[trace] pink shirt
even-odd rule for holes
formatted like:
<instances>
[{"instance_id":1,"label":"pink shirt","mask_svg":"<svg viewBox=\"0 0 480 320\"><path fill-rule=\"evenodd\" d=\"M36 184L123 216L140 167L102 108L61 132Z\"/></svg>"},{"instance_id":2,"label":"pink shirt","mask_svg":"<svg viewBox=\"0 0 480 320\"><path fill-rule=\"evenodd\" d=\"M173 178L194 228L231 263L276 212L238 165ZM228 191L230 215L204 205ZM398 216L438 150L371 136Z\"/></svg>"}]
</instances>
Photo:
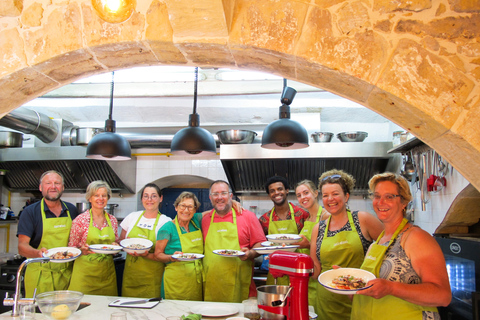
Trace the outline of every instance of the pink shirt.
<instances>
[{"instance_id":1,"label":"pink shirt","mask_svg":"<svg viewBox=\"0 0 480 320\"><path fill-rule=\"evenodd\" d=\"M240 215L238 214L236 215L237 225L237 229L240 248L246 247L250 250L256 243L260 243L266 241L266 238L262 228L257 218L254 213L244 209ZM209 229L211 221L213 210L206 214L202 219L202 232L205 240ZM214 221L215 223L220 222L229 222L233 223L233 219L232 210L223 217L221 217L217 214L215 214Z\"/></svg>"},{"instance_id":2,"label":"pink shirt","mask_svg":"<svg viewBox=\"0 0 480 320\"><path fill-rule=\"evenodd\" d=\"M71 229L70 234L68 246L73 247L79 248L86 245L86 244L90 222L90 217L89 210L77 216L78 217L73 220ZM116 241L118 244L118 222L116 218L112 215L108 214L113 229L115 234ZM100 227L93 221L93 226L101 230L106 227L108 227L108 223L105 219L104 225Z\"/></svg>"}]
</instances>

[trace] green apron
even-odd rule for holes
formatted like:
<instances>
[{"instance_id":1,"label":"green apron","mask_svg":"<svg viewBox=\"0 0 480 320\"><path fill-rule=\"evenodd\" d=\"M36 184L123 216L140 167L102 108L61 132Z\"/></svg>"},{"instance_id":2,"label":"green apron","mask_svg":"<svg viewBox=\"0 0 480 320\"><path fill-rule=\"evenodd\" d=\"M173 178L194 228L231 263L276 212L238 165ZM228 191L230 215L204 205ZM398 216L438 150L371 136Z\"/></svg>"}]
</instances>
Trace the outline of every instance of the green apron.
<instances>
[{"instance_id":1,"label":"green apron","mask_svg":"<svg viewBox=\"0 0 480 320\"><path fill-rule=\"evenodd\" d=\"M352 216L351 211L347 209L348 220L352 230L339 232L331 237L327 237L331 218L330 216L327 221L324 234L320 250L321 266L321 273L331 270L333 265L337 265L342 267L359 268L364 258L364 251L360 237L355 227ZM319 319L331 320L350 319L351 309L351 301L349 296L333 293L325 289L322 285L318 284L316 293L315 310Z\"/></svg>"},{"instance_id":2,"label":"green apron","mask_svg":"<svg viewBox=\"0 0 480 320\"><path fill-rule=\"evenodd\" d=\"M137 257L127 254L126 258L122 284L122 296L127 297L132 297L147 298L160 297L161 282L162 280L165 264L163 262L151 260L145 257ZM144 210L140 215L134 226L127 235L130 238L141 238L151 240L153 245L149 252L151 253L155 252L156 236L156 232L155 232L161 213L158 213L154 224L152 230L140 227L138 225L145 212Z\"/></svg>"},{"instance_id":3,"label":"green apron","mask_svg":"<svg viewBox=\"0 0 480 320\"><path fill-rule=\"evenodd\" d=\"M49 262L47 263L37 263L29 264L26 269L24 282L25 284L26 297L33 297L34 288L37 288L36 294L49 291L60 290L66 290L69 284L72 272L73 262L61 263L55 263ZM45 211L44 198L41 201L41 211L43 227L43 231L41 241L37 249L43 247L49 249L57 247L67 247L72 221L69 211L67 210L68 217L46 218Z\"/></svg>"},{"instance_id":4,"label":"green apron","mask_svg":"<svg viewBox=\"0 0 480 320\"><path fill-rule=\"evenodd\" d=\"M390 295L377 299L368 296L360 295L354 295L352 314L351 320L385 319L386 314L389 320L419 320L423 319L423 311L427 311L438 312L437 308L421 306ZM404 218L402 222L392 236L387 246L380 245L378 242L384 234L384 230L370 248L361 267L363 269L374 273L377 278L386 253L388 249L401 231L408 222L408 220Z\"/></svg>"},{"instance_id":5,"label":"green apron","mask_svg":"<svg viewBox=\"0 0 480 320\"><path fill-rule=\"evenodd\" d=\"M294 216L294 211L292 206L289 202L289 207L292 219L279 221L272 221L273 214L275 209L273 208L270 214L269 221L268 234L298 234L298 230L296 222ZM276 279L276 285L284 285L289 286L290 284L288 276L284 276ZM274 285L275 281L273 277L270 272L267 275L267 285Z\"/></svg>"},{"instance_id":6,"label":"green apron","mask_svg":"<svg viewBox=\"0 0 480 320\"><path fill-rule=\"evenodd\" d=\"M304 226L299 235L303 235L308 239L309 243L311 241L312 231L315 225L319 223L322 212L322 207L319 207L315 222L309 221L304 221ZM318 283L317 279L311 278L310 277L308 287L308 297L309 305L313 306L315 304L316 298L317 283ZM301 248L296 250L297 252L306 254L310 256L310 248Z\"/></svg>"},{"instance_id":7,"label":"green apron","mask_svg":"<svg viewBox=\"0 0 480 320\"><path fill-rule=\"evenodd\" d=\"M164 290L166 299L177 300L182 300L203 301L203 266L201 258L200 260L188 261L179 261L168 263L165 268L165 272L163 280ZM196 230L194 231L182 234L178 222L178 218L175 216L175 223L181 244L182 252L187 253L196 253L203 254L204 251L203 238L201 229L192 222ZM179 283L179 279L181 279L180 285Z\"/></svg>"},{"instance_id":8,"label":"green apron","mask_svg":"<svg viewBox=\"0 0 480 320\"><path fill-rule=\"evenodd\" d=\"M82 255L75 260L69 290L79 291L85 294L114 296L118 296L115 267L113 260L113 255L109 254L95 254ZM105 217L109 226L100 230L93 226L93 218L91 208L90 210L90 223L87 238L87 245L94 244L110 244L115 242L115 233L112 227L108 214L104 212Z\"/></svg>"},{"instance_id":9,"label":"green apron","mask_svg":"<svg viewBox=\"0 0 480 320\"><path fill-rule=\"evenodd\" d=\"M250 260L243 261L236 257L224 257L213 253L213 250L221 249L240 250L235 211L232 207L233 223L227 222L222 222L214 223L215 211L213 212L209 229L205 241L205 255L203 262L205 270L204 297L204 301L228 302L239 303L248 298L250 285L252 280L253 262Z\"/></svg>"}]
</instances>

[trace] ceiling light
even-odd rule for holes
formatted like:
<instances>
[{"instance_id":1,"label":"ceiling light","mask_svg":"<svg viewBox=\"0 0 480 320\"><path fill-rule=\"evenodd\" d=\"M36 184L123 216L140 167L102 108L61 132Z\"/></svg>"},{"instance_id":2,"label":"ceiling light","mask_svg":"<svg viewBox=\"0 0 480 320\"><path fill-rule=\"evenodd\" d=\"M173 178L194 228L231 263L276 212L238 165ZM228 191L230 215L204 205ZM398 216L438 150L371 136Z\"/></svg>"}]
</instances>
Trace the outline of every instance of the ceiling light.
<instances>
[{"instance_id":1,"label":"ceiling light","mask_svg":"<svg viewBox=\"0 0 480 320\"><path fill-rule=\"evenodd\" d=\"M105 160L127 160L131 159L131 148L129 142L123 137L115 133L116 129L114 120L112 120L113 106L114 80L114 71L112 74L110 99L109 118L105 122L105 132L96 134L88 144L87 148L86 157L94 159Z\"/></svg>"},{"instance_id":2,"label":"ceiling light","mask_svg":"<svg viewBox=\"0 0 480 320\"><path fill-rule=\"evenodd\" d=\"M290 119L290 109L289 105L291 104L296 93L295 89L288 87L284 84L284 89L281 98L282 105L279 109L279 117L280 119L273 122L268 125L263 132L262 139L262 147L269 149L285 149L283 148L296 149L305 148L309 146L309 138L306 129L299 123Z\"/></svg>"},{"instance_id":3,"label":"ceiling light","mask_svg":"<svg viewBox=\"0 0 480 320\"><path fill-rule=\"evenodd\" d=\"M120 23L126 21L132 14L135 9L136 4L136 0L91 0L92 5L95 10L100 18L107 22L112 23Z\"/></svg>"},{"instance_id":4,"label":"ceiling light","mask_svg":"<svg viewBox=\"0 0 480 320\"><path fill-rule=\"evenodd\" d=\"M174 154L185 154L194 155L203 152L211 152L216 153L216 143L211 133L204 129L199 127L200 123L200 116L196 113L197 95L198 73L198 66L195 69L194 97L193 113L189 115L189 127L179 130L174 136L171 143L171 152Z\"/></svg>"}]
</instances>

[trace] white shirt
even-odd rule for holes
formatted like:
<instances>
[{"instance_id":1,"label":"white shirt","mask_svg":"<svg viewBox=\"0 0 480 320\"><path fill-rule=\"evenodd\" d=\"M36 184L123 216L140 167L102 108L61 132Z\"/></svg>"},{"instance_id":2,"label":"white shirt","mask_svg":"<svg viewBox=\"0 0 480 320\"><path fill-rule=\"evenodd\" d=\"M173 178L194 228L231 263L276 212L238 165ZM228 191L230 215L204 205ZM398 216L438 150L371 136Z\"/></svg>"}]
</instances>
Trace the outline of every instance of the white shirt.
<instances>
[{"instance_id":1,"label":"white shirt","mask_svg":"<svg viewBox=\"0 0 480 320\"><path fill-rule=\"evenodd\" d=\"M140 216L144 212L143 211L138 211L130 213L127 217L124 218L120 225L121 228L126 231L126 237L128 237L129 232L132 230ZM156 218L150 219L143 216L142 217L137 225L143 228L147 229L152 230L155 222ZM162 214L159 219L158 223L156 227L155 234L158 234L158 230L166 223L172 219L164 214Z\"/></svg>"}]
</instances>

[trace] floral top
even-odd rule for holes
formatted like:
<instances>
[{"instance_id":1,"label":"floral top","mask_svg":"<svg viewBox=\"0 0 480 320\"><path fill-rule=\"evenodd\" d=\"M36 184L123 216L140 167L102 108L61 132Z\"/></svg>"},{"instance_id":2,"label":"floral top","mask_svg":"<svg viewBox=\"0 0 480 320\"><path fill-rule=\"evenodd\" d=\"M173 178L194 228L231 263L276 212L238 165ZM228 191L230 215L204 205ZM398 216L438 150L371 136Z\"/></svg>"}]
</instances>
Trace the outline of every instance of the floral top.
<instances>
[{"instance_id":1,"label":"floral top","mask_svg":"<svg viewBox=\"0 0 480 320\"><path fill-rule=\"evenodd\" d=\"M309 216L309 213L300 207L290 203L292 206L294 213L294 218L296 222L298 230L299 234L303 228L304 225L304 221L308 220ZM268 235L269 219L271 211L269 211L265 213L259 218L260 224L261 224L264 231L265 235ZM277 211L274 211L272 216L272 220L275 221L280 221L280 219L276 212ZM287 215L286 220L288 220L292 219L290 211Z\"/></svg>"},{"instance_id":2,"label":"floral top","mask_svg":"<svg viewBox=\"0 0 480 320\"><path fill-rule=\"evenodd\" d=\"M73 247L79 248L86 245L88 233L88 231L90 224L90 215L89 210L77 216L74 220L73 219L68 246ZM108 214L110 220L115 234L115 240L118 244L119 239L118 232L118 222L116 218L112 215ZM108 227L108 222L105 220L104 224L100 228L93 220L93 226L101 230L106 227Z\"/></svg>"}]
</instances>

